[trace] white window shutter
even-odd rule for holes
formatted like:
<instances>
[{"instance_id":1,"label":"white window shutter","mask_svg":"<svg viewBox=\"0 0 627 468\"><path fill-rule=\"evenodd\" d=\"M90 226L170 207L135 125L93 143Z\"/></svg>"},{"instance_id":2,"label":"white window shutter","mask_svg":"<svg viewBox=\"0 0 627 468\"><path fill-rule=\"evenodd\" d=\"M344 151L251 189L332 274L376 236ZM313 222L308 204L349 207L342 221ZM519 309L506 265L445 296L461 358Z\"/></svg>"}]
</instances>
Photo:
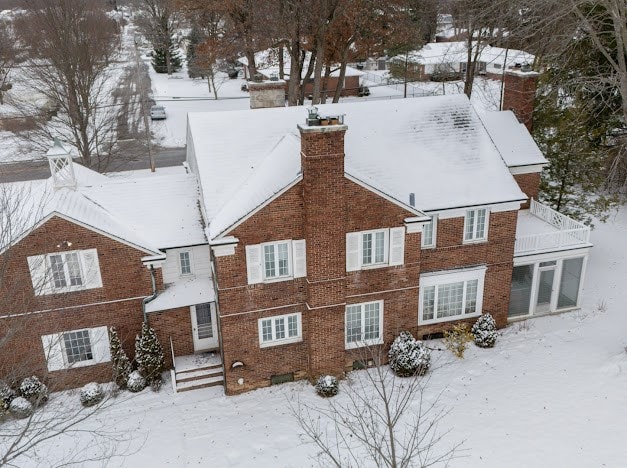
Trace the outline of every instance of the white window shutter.
<instances>
[{"instance_id":1,"label":"white window shutter","mask_svg":"<svg viewBox=\"0 0 627 468\"><path fill-rule=\"evenodd\" d=\"M246 245L246 259L248 280L248 284L255 284L263 282L262 269L261 245L257 244L258 245Z\"/></svg>"},{"instance_id":2,"label":"white window shutter","mask_svg":"<svg viewBox=\"0 0 627 468\"><path fill-rule=\"evenodd\" d=\"M389 265L402 265L404 262L404 251L405 231L405 227L390 228L390 240L389 244L390 248L389 255Z\"/></svg>"},{"instance_id":3,"label":"white window shutter","mask_svg":"<svg viewBox=\"0 0 627 468\"><path fill-rule=\"evenodd\" d=\"M293 267L293 274L294 278L306 277L306 242L303 238L302 240L293 240L292 243Z\"/></svg>"},{"instance_id":4,"label":"white window shutter","mask_svg":"<svg viewBox=\"0 0 627 468\"><path fill-rule=\"evenodd\" d=\"M65 364L63 356L63 346L61 342L63 338L62 334L43 335L41 338L48 371L56 371L65 368Z\"/></svg>"},{"instance_id":5,"label":"white window shutter","mask_svg":"<svg viewBox=\"0 0 627 468\"><path fill-rule=\"evenodd\" d=\"M35 295L40 295L47 294L49 289L47 280L46 256L44 255L37 255L35 256L31 256L27 258L34 292Z\"/></svg>"},{"instance_id":6,"label":"white window shutter","mask_svg":"<svg viewBox=\"0 0 627 468\"><path fill-rule=\"evenodd\" d=\"M360 269L360 259L361 255L360 248L360 239L361 233L358 232L346 233L346 271L355 271Z\"/></svg>"},{"instance_id":7,"label":"white window shutter","mask_svg":"<svg viewBox=\"0 0 627 468\"><path fill-rule=\"evenodd\" d=\"M111 359L109 337L107 327L106 326L89 329L89 332L93 357L95 363L109 362Z\"/></svg>"},{"instance_id":8,"label":"white window shutter","mask_svg":"<svg viewBox=\"0 0 627 468\"><path fill-rule=\"evenodd\" d=\"M102 281L98 257L96 249L81 250L81 254L84 271L83 272L85 277L84 280L85 288L98 288L103 286Z\"/></svg>"}]
</instances>

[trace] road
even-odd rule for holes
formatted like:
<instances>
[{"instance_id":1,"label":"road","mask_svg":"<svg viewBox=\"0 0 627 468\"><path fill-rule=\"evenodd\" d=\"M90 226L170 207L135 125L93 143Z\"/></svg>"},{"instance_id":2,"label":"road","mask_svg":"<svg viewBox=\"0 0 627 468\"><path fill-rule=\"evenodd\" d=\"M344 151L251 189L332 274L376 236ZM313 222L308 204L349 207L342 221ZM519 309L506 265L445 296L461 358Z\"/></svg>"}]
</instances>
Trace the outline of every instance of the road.
<instances>
[{"instance_id":1,"label":"road","mask_svg":"<svg viewBox=\"0 0 627 468\"><path fill-rule=\"evenodd\" d=\"M0 164L0 183L21 181L37 179L44 179L50 177L50 172L48 164L46 160L36 160L16 163L10 163ZM145 149L141 148L136 151L127 153L133 155L117 161L111 164L111 171L119 171L145 169L150 167L148 155ZM154 148L156 167L164 167L180 165L185 159L185 148Z\"/></svg>"}]
</instances>

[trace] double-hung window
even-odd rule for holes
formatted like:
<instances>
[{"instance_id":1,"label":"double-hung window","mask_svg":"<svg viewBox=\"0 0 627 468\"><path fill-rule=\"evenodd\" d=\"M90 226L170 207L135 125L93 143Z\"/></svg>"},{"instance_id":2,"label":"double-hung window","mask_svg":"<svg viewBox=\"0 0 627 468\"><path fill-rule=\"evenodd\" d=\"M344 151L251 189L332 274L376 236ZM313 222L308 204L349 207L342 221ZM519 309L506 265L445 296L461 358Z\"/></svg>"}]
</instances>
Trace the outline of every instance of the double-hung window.
<instances>
[{"instance_id":1,"label":"double-hung window","mask_svg":"<svg viewBox=\"0 0 627 468\"><path fill-rule=\"evenodd\" d=\"M378 265L387 263L388 251L388 236L389 230L383 230L371 231L361 233L362 249L361 247L362 259L362 266Z\"/></svg>"},{"instance_id":2,"label":"double-hung window","mask_svg":"<svg viewBox=\"0 0 627 468\"><path fill-rule=\"evenodd\" d=\"M424 224L422 229L421 246L423 248L432 248L436 246L437 228L437 216L433 215L429 223Z\"/></svg>"},{"instance_id":3,"label":"double-hung window","mask_svg":"<svg viewBox=\"0 0 627 468\"><path fill-rule=\"evenodd\" d=\"M264 280L276 279L284 277L288 277L291 275L290 260L290 242L286 241L282 241L262 244L263 250Z\"/></svg>"},{"instance_id":4,"label":"double-hung window","mask_svg":"<svg viewBox=\"0 0 627 468\"><path fill-rule=\"evenodd\" d=\"M43 349L47 367L49 371L78 367L87 366L110 361L110 346L107 326L100 327L74 330L49 335L45 335L41 337Z\"/></svg>"},{"instance_id":5,"label":"double-hung window","mask_svg":"<svg viewBox=\"0 0 627 468\"><path fill-rule=\"evenodd\" d=\"M461 319L467 317L477 316L481 314L485 267L477 269L447 273L429 274L420 277L419 320L420 324Z\"/></svg>"},{"instance_id":6,"label":"double-hung window","mask_svg":"<svg viewBox=\"0 0 627 468\"><path fill-rule=\"evenodd\" d=\"M464 227L464 242L468 242L483 241L487 240L488 222L488 212L486 208L480 208L466 211Z\"/></svg>"},{"instance_id":7,"label":"double-hung window","mask_svg":"<svg viewBox=\"0 0 627 468\"><path fill-rule=\"evenodd\" d=\"M379 344L383 342L382 330L383 328L383 301L375 301L366 303L346 305L345 314L345 347L348 349L369 345Z\"/></svg>"},{"instance_id":8,"label":"double-hung window","mask_svg":"<svg viewBox=\"0 0 627 468\"><path fill-rule=\"evenodd\" d=\"M346 271L354 271L362 269L375 268L388 266L403 265L404 258L405 227L395 227L395 228L371 230L356 232L351 232L346 234Z\"/></svg>"},{"instance_id":9,"label":"double-hung window","mask_svg":"<svg viewBox=\"0 0 627 468\"><path fill-rule=\"evenodd\" d=\"M179 259L180 269L181 275L191 275L192 273L191 255L190 251L180 251L179 254Z\"/></svg>"},{"instance_id":10,"label":"double-hung window","mask_svg":"<svg viewBox=\"0 0 627 468\"><path fill-rule=\"evenodd\" d=\"M79 290L102 287L99 263L96 249L63 252L32 256L27 259L34 291L36 295L54 294Z\"/></svg>"},{"instance_id":11,"label":"double-hung window","mask_svg":"<svg viewBox=\"0 0 627 468\"><path fill-rule=\"evenodd\" d=\"M302 341L302 334L301 313L296 313L284 315L258 319L259 337L260 347L266 347Z\"/></svg>"}]
</instances>

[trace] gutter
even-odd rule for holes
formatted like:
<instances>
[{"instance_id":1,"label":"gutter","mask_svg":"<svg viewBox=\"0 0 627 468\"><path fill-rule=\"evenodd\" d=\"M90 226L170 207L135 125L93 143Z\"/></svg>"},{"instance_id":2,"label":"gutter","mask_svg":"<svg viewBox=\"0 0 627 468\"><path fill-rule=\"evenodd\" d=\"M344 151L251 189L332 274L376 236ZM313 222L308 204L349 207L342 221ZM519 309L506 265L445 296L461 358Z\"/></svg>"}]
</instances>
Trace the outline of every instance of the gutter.
<instances>
[{"instance_id":1,"label":"gutter","mask_svg":"<svg viewBox=\"0 0 627 468\"><path fill-rule=\"evenodd\" d=\"M150 296L146 297L142 300L142 307L143 319L144 323L147 323L146 305L157 297L156 283L155 276L154 268L151 264L150 268L151 277L152 293Z\"/></svg>"}]
</instances>

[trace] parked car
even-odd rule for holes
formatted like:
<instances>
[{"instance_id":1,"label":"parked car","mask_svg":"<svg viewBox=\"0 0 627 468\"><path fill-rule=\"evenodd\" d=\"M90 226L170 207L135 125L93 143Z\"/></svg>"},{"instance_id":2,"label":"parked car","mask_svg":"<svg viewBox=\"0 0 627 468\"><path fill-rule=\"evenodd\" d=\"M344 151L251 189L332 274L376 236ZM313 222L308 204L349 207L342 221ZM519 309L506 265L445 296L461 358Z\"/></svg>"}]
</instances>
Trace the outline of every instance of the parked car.
<instances>
[{"instance_id":1,"label":"parked car","mask_svg":"<svg viewBox=\"0 0 627 468\"><path fill-rule=\"evenodd\" d=\"M363 86L359 86L358 92L358 96L361 97L368 96L370 95L370 91L368 87L361 85Z\"/></svg>"},{"instance_id":2,"label":"parked car","mask_svg":"<svg viewBox=\"0 0 627 468\"><path fill-rule=\"evenodd\" d=\"M166 114L165 107L160 105L154 105L153 107L152 105L150 112L150 116L152 120L161 120L166 119Z\"/></svg>"}]
</instances>

